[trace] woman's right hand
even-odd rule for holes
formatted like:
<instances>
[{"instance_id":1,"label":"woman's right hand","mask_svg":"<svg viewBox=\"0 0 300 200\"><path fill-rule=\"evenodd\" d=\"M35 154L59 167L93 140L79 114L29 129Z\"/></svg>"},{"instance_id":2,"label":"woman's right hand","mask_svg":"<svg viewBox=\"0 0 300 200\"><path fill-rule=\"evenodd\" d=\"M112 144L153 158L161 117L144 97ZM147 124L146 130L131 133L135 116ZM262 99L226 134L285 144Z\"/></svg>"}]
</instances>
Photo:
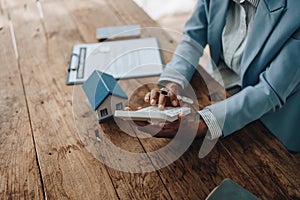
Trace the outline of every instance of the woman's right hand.
<instances>
[{"instance_id":1,"label":"woman's right hand","mask_svg":"<svg viewBox=\"0 0 300 200\"><path fill-rule=\"evenodd\" d=\"M150 103L151 106L158 104L158 108L161 110L163 110L165 108L167 100L169 100L172 106L176 107L179 106L179 102L176 96L180 94L182 90L181 86L176 83L169 82L171 83L166 84L166 86L160 89L156 88L153 89L145 95L144 100L146 102Z\"/></svg>"}]
</instances>

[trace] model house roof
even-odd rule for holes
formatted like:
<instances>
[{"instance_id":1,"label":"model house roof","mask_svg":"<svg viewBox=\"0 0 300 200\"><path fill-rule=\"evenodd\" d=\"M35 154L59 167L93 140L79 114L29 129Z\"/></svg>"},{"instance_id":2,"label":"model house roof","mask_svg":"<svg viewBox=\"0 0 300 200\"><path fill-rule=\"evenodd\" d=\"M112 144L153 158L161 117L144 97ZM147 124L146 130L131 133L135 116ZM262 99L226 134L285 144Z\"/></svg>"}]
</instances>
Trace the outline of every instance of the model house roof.
<instances>
[{"instance_id":1,"label":"model house roof","mask_svg":"<svg viewBox=\"0 0 300 200\"><path fill-rule=\"evenodd\" d=\"M119 85L114 77L108 74L100 72L101 71L94 71L92 74L82 86L85 93L92 108L92 109L96 110L103 102L109 95L112 95L120 97L125 99L129 98L127 96Z\"/></svg>"}]
</instances>

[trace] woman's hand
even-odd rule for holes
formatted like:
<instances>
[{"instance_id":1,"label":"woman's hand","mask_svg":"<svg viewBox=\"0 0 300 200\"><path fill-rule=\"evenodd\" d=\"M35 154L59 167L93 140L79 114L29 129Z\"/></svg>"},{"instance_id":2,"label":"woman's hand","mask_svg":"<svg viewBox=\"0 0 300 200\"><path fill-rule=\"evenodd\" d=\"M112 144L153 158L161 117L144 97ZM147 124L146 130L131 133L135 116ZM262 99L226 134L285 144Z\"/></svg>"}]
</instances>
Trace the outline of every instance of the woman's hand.
<instances>
[{"instance_id":1,"label":"woman's hand","mask_svg":"<svg viewBox=\"0 0 300 200\"><path fill-rule=\"evenodd\" d=\"M177 133L179 129L179 127L187 133L185 134L191 134L196 132L193 132L197 130L196 137L200 137L205 136L206 133L208 129L205 123L199 115L200 114L194 113L190 114L186 116L182 115L179 115L179 119L173 122L156 123L152 123L140 121L135 121L133 126L137 126L137 129L141 131L149 134L155 137L162 138L173 138Z\"/></svg>"},{"instance_id":2,"label":"woman's hand","mask_svg":"<svg viewBox=\"0 0 300 200\"><path fill-rule=\"evenodd\" d=\"M171 105L175 107L179 105L178 98L177 100L177 95L181 93L182 89L181 86L175 83L168 83L165 87L160 90L156 88L153 89L145 95L144 100L146 102L153 106L154 105L158 104L158 108L161 110L163 110L164 109L168 99L168 97L171 104Z\"/></svg>"},{"instance_id":3,"label":"woman's hand","mask_svg":"<svg viewBox=\"0 0 300 200\"><path fill-rule=\"evenodd\" d=\"M192 113L186 116L180 114L177 120L173 122L155 123L148 122L142 121L134 121L133 126L136 126L139 131L145 132L155 137L171 138L175 136L180 128L186 132L186 134L195 133L197 130L196 137L201 137L205 135L208 129L205 123L198 113L198 106L196 109L196 105L192 105L181 105L186 106L191 108ZM180 106L178 101L177 96L181 94L182 90L181 86L175 83L168 83L165 87L160 90L157 88L153 89L145 95L144 100L146 102L153 106L154 105L158 104L158 109L162 110L169 104L175 107ZM128 106L125 110L131 110Z\"/></svg>"}]
</instances>

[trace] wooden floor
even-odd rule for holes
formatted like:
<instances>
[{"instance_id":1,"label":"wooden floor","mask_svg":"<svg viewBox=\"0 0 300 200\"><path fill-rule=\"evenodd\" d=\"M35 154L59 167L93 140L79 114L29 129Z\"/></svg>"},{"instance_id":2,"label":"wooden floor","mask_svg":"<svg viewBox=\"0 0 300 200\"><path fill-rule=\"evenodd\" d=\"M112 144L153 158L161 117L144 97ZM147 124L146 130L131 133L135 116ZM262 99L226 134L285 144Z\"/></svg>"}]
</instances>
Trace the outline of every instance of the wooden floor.
<instances>
[{"instance_id":1,"label":"wooden floor","mask_svg":"<svg viewBox=\"0 0 300 200\"><path fill-rule=\"evenodd\" d=\"M1 0L0 15L0 131L0 199L199 199L203 199L225 178L230 178L262 199L300 199L300 159L290 153L258 122L254 122L231 136L219 141L211 153L203 159L198 159L198 153L203 140L195 140L188 150L175 162L159 170L145 173L133 173L116 170L104 164L97 159L97 152L84 136L99 134L107 138L117 146L128 151L139 153L152 152L169 143L169 139L158 139L154 138L140 139L125 134L112 120L102 125L97 124L85 102L81 104L84 100L79 86L66 86L66 74L70 49L74 43L95 42L95 29L102 26L140 23L142 27L157 27L157 24L130 0ZM191 82L197 92L200 108L210 104L206 83L215 88L214 95L220 96L222 89L201 69L202 78L197 73ZM138 84L156 82L158 77L127 80L119 82L131 99L131 103L136 106L147 87L136 90ZM163 49L174 50L176 43L163 29L143 29L141 37L157 37ZM164 51L163 56L165 63L170 60L172 54ZM146 158L139 162L142 168L144 163L152 161ZM121 163L125 158L118 158L112 162ZM135 134L139 133L131 127L128 127ZM109 148L100 150L109 153Z\"/></svg>"}]
</instances>

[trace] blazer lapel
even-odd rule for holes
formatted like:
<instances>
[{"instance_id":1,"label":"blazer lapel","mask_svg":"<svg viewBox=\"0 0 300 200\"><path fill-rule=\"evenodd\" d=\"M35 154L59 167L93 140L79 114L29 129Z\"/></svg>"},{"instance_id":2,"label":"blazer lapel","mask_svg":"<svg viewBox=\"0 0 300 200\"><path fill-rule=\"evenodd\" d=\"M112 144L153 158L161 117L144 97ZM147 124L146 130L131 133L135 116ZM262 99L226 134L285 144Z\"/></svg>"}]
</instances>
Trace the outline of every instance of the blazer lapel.
<instances>
[{"instance_id":1,"label":"blazer lapel","mask_svg":"<svg viewBox=\"0 0 300 200\"><path fill-rule=\"evenodd\" d=\"M243 78L245 74L250 65L257 55L260 50L264 46L265 42L274 28L277 22L282 14L286 4L286 0L260 0L254 19L253 24L248 36L248 41L246 45L242 60L242 66L241 73ZM244 78L242 82L244 84Z\"/></svg>"}]
</instances>

